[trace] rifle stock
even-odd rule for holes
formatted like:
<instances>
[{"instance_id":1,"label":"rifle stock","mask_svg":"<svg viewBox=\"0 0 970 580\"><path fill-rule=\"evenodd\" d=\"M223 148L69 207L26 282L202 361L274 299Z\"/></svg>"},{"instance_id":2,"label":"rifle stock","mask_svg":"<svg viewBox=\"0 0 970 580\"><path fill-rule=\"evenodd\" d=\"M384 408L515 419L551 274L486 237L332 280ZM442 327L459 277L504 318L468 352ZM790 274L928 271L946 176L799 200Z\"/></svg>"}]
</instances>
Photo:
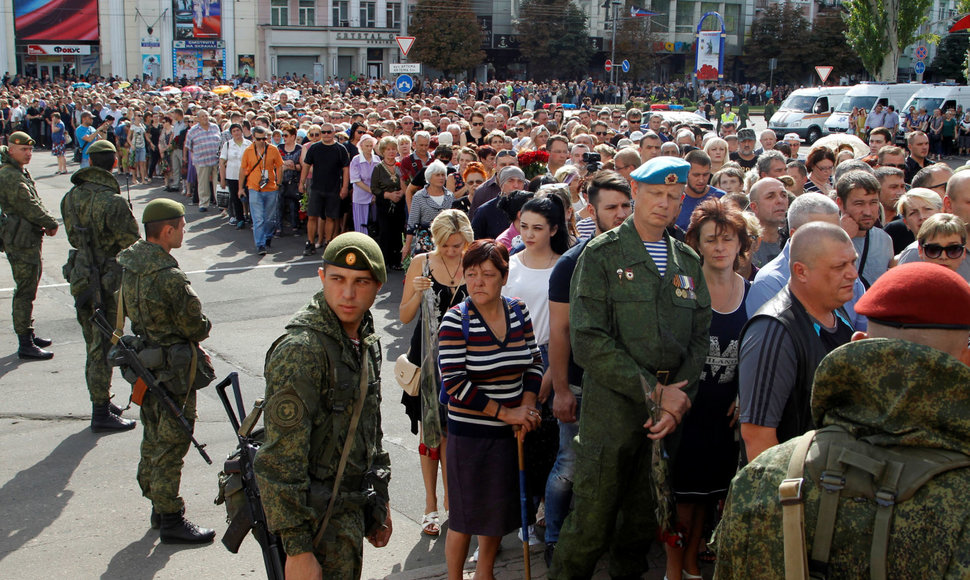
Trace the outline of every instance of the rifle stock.
<instances>
[{"instance_id":1,"label":"rifle stock","mask_svg":"<svg viewBox=\"0 0 970 580\"><path fill-rule=\"evenodd\" d=\"M212 461L204 448L206 444L201 444L195 439L192 425L188 421L180 408L175 402L167 390L156 380L154 376L141 362L137 354L121 340L115 340L117 336L113 327L106 318L102 310L97 308L91 320L101 332L118 346L124 358L124 362L141 380L148 393L155 397L173 416L181 427L188 435L192 443L207 464L211 465Z\"/></svg>"}]
</instances>

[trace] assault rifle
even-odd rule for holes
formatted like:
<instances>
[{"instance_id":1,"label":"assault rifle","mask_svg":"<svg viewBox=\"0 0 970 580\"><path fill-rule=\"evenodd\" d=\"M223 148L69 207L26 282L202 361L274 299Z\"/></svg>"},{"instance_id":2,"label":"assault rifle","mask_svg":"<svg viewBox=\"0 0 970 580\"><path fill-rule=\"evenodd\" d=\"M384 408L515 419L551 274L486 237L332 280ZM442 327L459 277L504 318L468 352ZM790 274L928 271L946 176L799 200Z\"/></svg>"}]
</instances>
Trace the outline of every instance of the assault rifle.
<instances>
[{"instance_id":1,"label":"assault rifle","mask_svg":"<svg viewBox=\"0 0 970 580\"><path fill-rule=\"evenodd\" d=\"M230 522L221 542L230 552L237 553L241 543L250 531L261 547L268 580L284 580L284 565L285 555L280 538L269 531L253 467L256 451L261 443L262 430L254 430L262 412L262 401L258 399L250 413L246 415L236 371L232 372L215 387L238 438L238 450L225 461L223 472L220 476L220 495L216 503L225 501ZM238 410L234 410L226 391L231 384Z\"/></svg>"},{"instance_id":2,"label":"assault rifle","mask_svg":"<svg viewBox=\"0 0 970 580\"><path fill-rule=\"evenodd\" d=\"M102 310L98 307L91 319L97 328L110 340L115 342L119 353L117 357L108 361L113 366L127 366L137 375L137 379L133 386L133 395L132 400L139 404L141 398L136 399L134 395L140 392L143 396L146 392L157 399L174 417L180 426L188 435L193 444L207 464L211 465L212 461L205 450L205 444L200 444L194 437L193 427L186 418L180 407L176 404L169 392L159 383L151 372L143 365L136 352L120 336L116 338L114 326L107 320Z\"/></svg>"}]
</instances>

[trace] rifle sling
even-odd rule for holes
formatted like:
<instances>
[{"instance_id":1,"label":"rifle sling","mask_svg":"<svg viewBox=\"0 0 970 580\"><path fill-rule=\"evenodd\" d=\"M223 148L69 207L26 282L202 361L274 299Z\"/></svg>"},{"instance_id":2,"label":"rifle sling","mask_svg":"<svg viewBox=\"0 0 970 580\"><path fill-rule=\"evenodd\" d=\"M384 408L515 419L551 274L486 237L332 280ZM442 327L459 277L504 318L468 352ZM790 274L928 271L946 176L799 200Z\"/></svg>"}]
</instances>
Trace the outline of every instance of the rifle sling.
<instances>
[{"instance_id":1,"label":"rifle sling","mask_svg":"<svg viewBox=\"0 0 970 580\"><path fill-rule=\"evenodd\" d=\"M366 398L368 385L368 366L367 356L370 350L362 344L361 353L361 367L358 398L354 405L354 409L349 428L338 465L333 488L326 512L323 517L313 541L314 547L319 547L331 518L350 451L354 444L356 431Z\"/></svg>"}]
</instances>

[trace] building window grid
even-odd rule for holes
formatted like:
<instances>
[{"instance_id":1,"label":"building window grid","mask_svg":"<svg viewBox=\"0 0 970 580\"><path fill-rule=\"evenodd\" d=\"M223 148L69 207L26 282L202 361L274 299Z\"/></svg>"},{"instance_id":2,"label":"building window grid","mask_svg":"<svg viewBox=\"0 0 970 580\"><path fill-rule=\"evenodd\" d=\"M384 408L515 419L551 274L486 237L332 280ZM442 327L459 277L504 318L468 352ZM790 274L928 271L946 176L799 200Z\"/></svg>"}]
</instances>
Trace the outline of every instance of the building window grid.
<instances>
[{"instance_id":1,"label":"building window grid","mask_svg":"<svg viewBox=\"0 0 970 580\"><path fill-rule=\"evenodd\" d=\"M315 26L316 24L315 16L316 8L316 0L299 0L299 22L300 26Z\"/></svg>"},{"instance_id":2,"label":"building window grid","mask_svg":"<svg viewBox=\"0 0 970 580\"><path fill-rule=\"evenodd\" d=\"M289 24L288 17L288 8L289 0L271 0L271 25L276 26L286 26Z\"/></svg>"},{"instance_id":3,"label":"building window grid","mask_svg":"<svg viewBox=\"0 0 970 580\"><path fill-rule=\"evenodd\" d=\"M336 0L333 2L332 13L333 18L332 22L332 26L348 27L350 26L349 17L349 0Z\"/></svg>"},{"instance_id":4,"label":"building window grid","mask_svg":"<svg viewBox=\"0 0 970 580\"><path fill-rule=\"evenodd\" d=\"M386 27L396 29L400 28L401 22L401 2L387 2L386 7Z\"/></svg>"},{"instance_id":5,"label":"building window grid","mask_svg":"<svg viewBox=\"0 0 970 580\"><path fill-rule=\"evenodd\" d=\"M361 27L372 28L376 27L377 2L363 1L360 4L360 20L359 24Z\"/></svg>"}]
</instances>

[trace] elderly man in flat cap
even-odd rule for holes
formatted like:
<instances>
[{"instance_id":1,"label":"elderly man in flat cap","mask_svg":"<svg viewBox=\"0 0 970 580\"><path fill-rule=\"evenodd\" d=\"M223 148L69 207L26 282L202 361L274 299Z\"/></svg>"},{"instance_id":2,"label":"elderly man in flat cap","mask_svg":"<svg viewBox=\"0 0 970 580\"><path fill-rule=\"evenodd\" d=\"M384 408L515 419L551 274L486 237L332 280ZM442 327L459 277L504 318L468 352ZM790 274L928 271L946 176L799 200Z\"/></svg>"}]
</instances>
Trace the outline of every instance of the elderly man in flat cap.
<instances>
[{"instance_id":1,"label":"elderly man in flat cap","mask_svg":"<svg viewBox=\"0 0 970 580\"><path fill-rule=\"evenodd\" d=\"M131 321L131 330L148 344L164 350L162 365L150 369L184 414L192 425L196 417L196 391L210 383L215 374L208 357L198 344L209 336L211 322L202 312L201 302L170 251L182 246L185 224L185 209L181 203L162 198L153 200L146 205L142 218L146 239L137 241L119 254L118 262L124 269L119 305ZM184 517L184 501L179 495L183 459L190 446L190 438L160 400L148 393L142 403L140 416L144 430L137 479L144 496L152 501L151 526L159 529L162 543L198 544L212 542L214 530L198 527Z\"/></svg>"},{"instance_id":2,"label":"elderly man in flat cap","mask_svg":"<svg viewBox=\"0 0 970 580\"><path fill-rule=\"evenodd\" d=\"M381 348L370 309L387 277L383 255L379 245L364 233L350 232L338 236L327 246L319 273L324 287L288 322L284 334L272 345L266 357L265 441L257 453L254 468L270 530L280 536L286 553L286 579L360 578L364 537L377 548L386 545L391 534L388 488L390 477L390 458L382 447L380 370Z\"/></svg>"},{"instance_id":3,"label":"elderly man in flat cap","mask_svg":"<svg viewBox=\"0 0 970 580\"><path fill-rule=\"evenodd\" d=\"M75 301L76 314L86 345L85 377L92 405L91 429L95 432L125 431L135 428L135 422L120 417L121 409L111 403L111 385L112 371L107 360L108 341L90 319L99 308L110 322L115 320L117 309L116 293L121 284L121 268L117 261L118 253L139 240L138 226L130 207L120 194L119 184L111 172L116 161L116 149L108 140L98 140L88 147L90 166L79 169L70 179L75 186L64 195L60 208L71 247L63 271Z\"/></svg>"},{"instance_id":4,"label":"elderly man in flat cap","mask_svg":"<svg viewBox=\"0 0 970 580\"><path fill-rule=\"evenodd\" d=\"M677 157L657 157L642 165L630 175L636 183L634 212L622 225L593 239L579 258L571 283L570 304L571 343L584 345L574 351L575 362L585 370L583 381L583 406L578 435L574 442L577 457L574 484L575 510L566 517L553 558L550 579L590 578L601 555L609 549L611 578L639 578L647 570L646 549L657 530L651 461L652 447L675 432L690 404L708 352L711 302L698 257L689 247L667 235L666 226L677 216L691 164ZM654 421L645 399L645 388L660 405L661 420Z\"/></svg>"},{"instance_id":5,"label":"elderly man in flat cap","mask_svg":"<svg viewBox=\"0 0 970 580\"><path fill-rule=\"evenodd\" d=\"M970 287L957 273L933 263L902 264L881 276L858 302L855 309L869 318L868 334L855 332L851 342L829 353L815 372L811 403L812 416L820 430L767 449L735 477L716 536L716 579L786 578L786 560L799 568L809 561L812 569L831 578L967 578L970 573L970 508L965 493L970 487L970 361ZM920 485L914 494L907 494L921 466L937 462L951 465ZM801 511L801 526L795 519L795 540L786 546L787 529L783 531L783 503ZM880 491L873 497L864 494L866 489ZM781 496L791 490L801 493Z\"/></svg>"},{"instance_id":6,"label":"elderly man in flat cap","mask_svg":"<svg viewBox=\"0 0 970 580\"><path fill-rule=\"evenodd\" d=\"M42 269L41 252L43 234L54 236L58 229L58 223L43 205L32 178L26 167L31 162L34 140L24 132L16 131L9 136L7 145L0 148L0 238L0 250L5 251L12 270L15 286L12 302L13 325L19 341L18 357L22 359L45 360L53 358L53 353L42 349L53 342L49 339L37 337L34 332L32 313Z\"/></svg>"}]
</instances>

